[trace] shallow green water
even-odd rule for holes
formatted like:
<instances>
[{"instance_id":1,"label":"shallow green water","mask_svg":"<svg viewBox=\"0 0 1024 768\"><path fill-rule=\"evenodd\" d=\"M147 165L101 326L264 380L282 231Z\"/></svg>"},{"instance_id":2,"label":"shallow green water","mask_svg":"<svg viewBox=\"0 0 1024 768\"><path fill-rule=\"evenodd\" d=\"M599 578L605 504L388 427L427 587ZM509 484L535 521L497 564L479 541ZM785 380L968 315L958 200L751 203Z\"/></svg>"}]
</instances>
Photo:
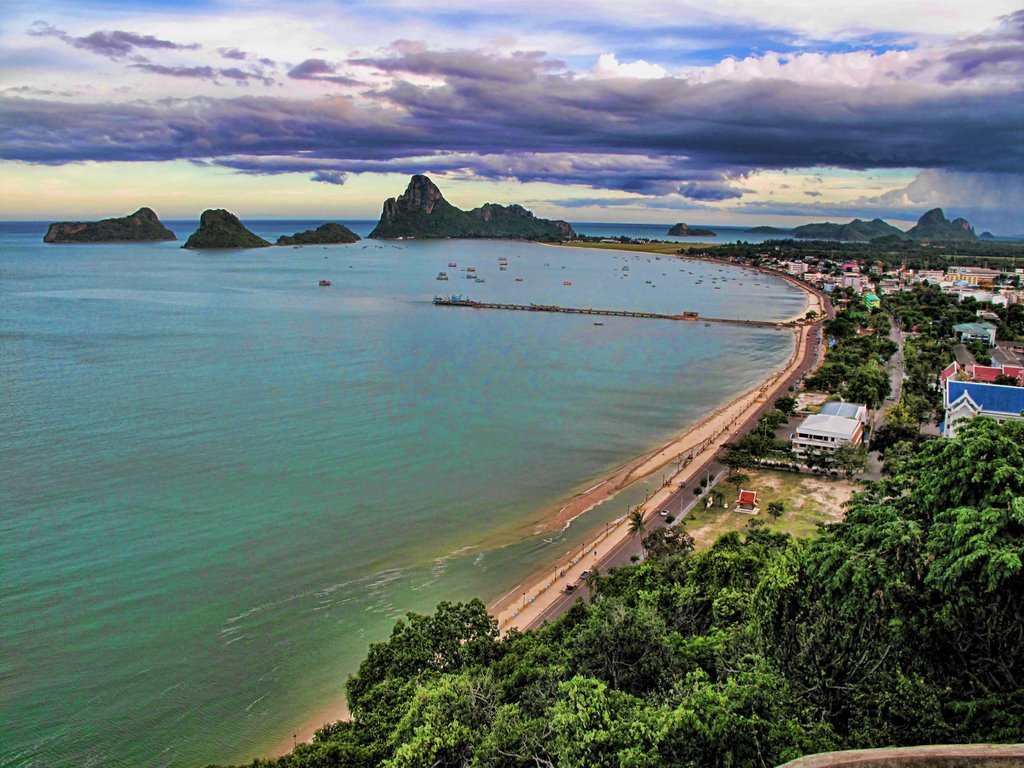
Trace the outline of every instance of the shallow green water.
<instances>
[{"instance_id":1,"label":"shallow green water","mask_svg":"<svg viewBox=\"0 0 1024 768\"><path fill-rule=\"evenodd\" d=\"M44 224L0 224L0 546L3 605L0 632L2 765L193 765L251 757L267 750L342 693L345 675L405 611L429 611L440 599L495 598L591 528L621 513L622 498L603 506L557 537L532 535L535 523L573 491L589 487L609 469L668 437L781 364L791 351L791 335L768 330L606 318L478 311L436 308L429 302L435 293L467 292L472 298L762 318L788 317L804 306L800 294L783 283L747 272L666 259L501 242L363 243L340 247L196 253L175 245L43 246ZM265 221L252 227L264 236L291 233L305 225ZM475 265L486 284L459 277L466 265ZM195 225L181 222L174 229L186 237Z\"/></svg>"}]
</instances>

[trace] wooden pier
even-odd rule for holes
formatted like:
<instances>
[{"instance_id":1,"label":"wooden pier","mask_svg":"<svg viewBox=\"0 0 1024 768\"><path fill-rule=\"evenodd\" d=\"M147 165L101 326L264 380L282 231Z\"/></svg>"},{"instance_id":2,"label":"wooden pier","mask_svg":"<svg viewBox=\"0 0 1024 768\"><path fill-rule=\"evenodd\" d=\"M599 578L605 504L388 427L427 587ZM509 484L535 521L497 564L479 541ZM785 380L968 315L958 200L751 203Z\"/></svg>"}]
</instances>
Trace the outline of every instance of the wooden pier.
<instances>
[{"instance_id":1,"label":"wooden pier","mask_svg":"<svg viewBox=\"0 0 1024 768\"><path fill-rule=\"evenodd\" d=\"M438 306L463 307L477 309L558 313L682 321L698 322L781 328L792 328L802 324L800 321L781 322L704 317L695 312L684 312L680 314L671 314L624 310L613 310L594 308L581 308L556 305L497 303L475 301L458 297L435 297L433 303Z\"/></svg>"}]
</instances>

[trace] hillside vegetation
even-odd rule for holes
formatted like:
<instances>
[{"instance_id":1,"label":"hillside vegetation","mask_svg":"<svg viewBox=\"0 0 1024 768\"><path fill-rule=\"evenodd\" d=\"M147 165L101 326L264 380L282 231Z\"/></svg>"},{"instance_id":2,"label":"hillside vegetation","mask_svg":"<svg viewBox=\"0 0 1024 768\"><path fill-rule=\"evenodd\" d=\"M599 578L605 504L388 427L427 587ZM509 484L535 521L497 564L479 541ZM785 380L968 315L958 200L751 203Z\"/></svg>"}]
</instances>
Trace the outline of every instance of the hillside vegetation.
<instances>
[{"instance_id":1,"label":"hillside vegetation","mask_svg":"<svg viewBox=\"0 0 1024 768\"><path fill-rule=\"evenodd\" d=\"M886 478L854 496L843 522L825 527L812 539L795 540L757 525L723 536L711 549L695 554L686 546L651 540L648 560L598 578L594 596L543 629L501 636L481 601L440 605L432 616L411 615L396 625L388 642L375 643L346 687L353 720L328 725L285 757L251 763L278 768L340 766L550 766L588 768L607 766L772 766L803 754L841 748L989 741L1013 742L1024 738L1024 421L1005 424L981 417L964 426L955 439L930 441Z\"/></svg>"}]
</instances>

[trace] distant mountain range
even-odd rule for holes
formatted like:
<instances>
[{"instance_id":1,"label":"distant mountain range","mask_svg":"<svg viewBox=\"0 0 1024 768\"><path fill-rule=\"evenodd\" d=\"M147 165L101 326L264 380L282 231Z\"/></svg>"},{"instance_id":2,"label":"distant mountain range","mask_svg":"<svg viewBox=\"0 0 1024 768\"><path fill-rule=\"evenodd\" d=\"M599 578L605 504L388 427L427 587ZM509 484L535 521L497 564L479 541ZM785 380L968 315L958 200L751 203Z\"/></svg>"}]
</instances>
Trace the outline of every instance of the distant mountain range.
<instances>
[{"instance_id":1,"label":"distant mountain range","mask_svg":"<svg viewBox=\"0 0 1024 768\"><path fill-rule=\"evenodd\" d=\"M438 187L425 175L413 175L404 193L399 198L390 198L384 202L379 222L369 236L373 238L488 238L566 241L576 236L572 228L566 221L554 221L535 217L533 213L519 205L504 206L492 203L467 211L458 208L445 200Z\"/></svg>"},{"instance_id":2,"label":"distant mountain range","mask_svg":"<svg viewBox=\"0 0 1024 768\"><path fill-rule=\"evenodd\" d=\"M941 208L935 208L922 215L917 224L905 232L879 218L867 222L857 218L846 224L816 223L799 226L788 232L793 237L803 239L814 239L844 241L869 241L879 238L892 236L921 242L946 241L975 242L978 238L970 224L967 220L960 218L949 221L945 216ZM773 228L760 227L750 231L764 232Z\"/></svg>"}]
</instances>

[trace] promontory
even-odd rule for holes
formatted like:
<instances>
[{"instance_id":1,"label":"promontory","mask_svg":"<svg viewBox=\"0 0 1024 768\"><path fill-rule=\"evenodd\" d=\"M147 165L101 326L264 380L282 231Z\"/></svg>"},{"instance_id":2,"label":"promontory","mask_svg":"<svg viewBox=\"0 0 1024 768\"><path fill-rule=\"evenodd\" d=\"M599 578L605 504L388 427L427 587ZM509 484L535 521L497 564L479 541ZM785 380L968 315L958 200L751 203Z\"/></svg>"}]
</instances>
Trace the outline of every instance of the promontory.
<instances>
[{"instance_id":1,"label":"promontory","mask_svg":"<svg viewBox=\"0 0 1024 768\"><path fill-rule=\"evenodd\" d=\"M189 249L231 249L269 247L270 243L249 231L234 214L222 209L211 209L202 212L199 229L189 237L183 248Z\"/></svg>"},{"instance_id":2,"label":"promontory","mask_svg":"<svg viewBox=\"0 0 1024 768\"><path fill-rule=\"evenodd\" d=\"M104 219L96 222L63 222L51 223L43 240L48 243L140 242L177 240L173 232L162 225L154 211L147 207L142 207L134 213L124 217Z\"/></svg>"},{"instance_id":3,"label":"promontory","mask_svg":"<svg viewBox=\"0 0 1024 768\"><path fill-rule=\"evenodd\" d=\"M345 244L357 242L361 237L347 227L337 223L326 223L315 229L299 232L291 236L279 236L276 245L304 245L317 244L321 245L334 244Z\"/></svg>"},{"instance_id":4,"label":"promontory","mask_svg":"<svg viewBox=\"0 0 1024 768\"><path fill-rule=\"evenodd\" d=\"M575 238L575 232L567 222L536 218L533 213L518 205L505 206L492 203L467 211L458 208L445 200L438 187L425 175L414 175L401 197L385 200L379 223L370 234L370 238L480 238L561 241Z\"/></svg>"},{"instance_id":5,"label":"promontory","mask_svg":"<svg viewBox=\"0 0 1024 768\"><path fill-rule=\"evenodd\" d=\"M666 234L673 236L678 236L715 237L718 235L711 230L688 226L687 224L680 222L671 227Z\"/></svg>"}]
</instances>

